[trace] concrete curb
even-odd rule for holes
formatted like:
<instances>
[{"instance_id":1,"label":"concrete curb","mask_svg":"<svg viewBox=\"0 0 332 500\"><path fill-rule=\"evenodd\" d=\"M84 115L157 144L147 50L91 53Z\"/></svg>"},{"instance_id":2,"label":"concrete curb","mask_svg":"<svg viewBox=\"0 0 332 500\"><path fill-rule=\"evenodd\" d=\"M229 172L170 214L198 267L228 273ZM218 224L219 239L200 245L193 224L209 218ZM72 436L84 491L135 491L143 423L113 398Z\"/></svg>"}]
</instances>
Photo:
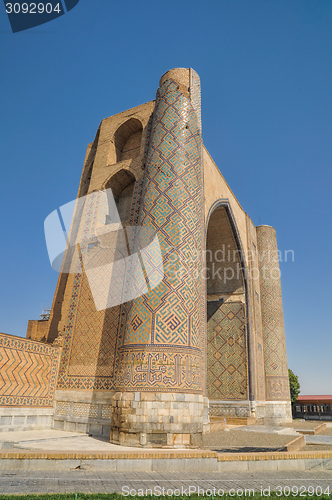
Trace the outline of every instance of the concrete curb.
<instances>
[{"instance_id":1,"label":"concrete curb","mask_svg":"<svg viewBox=\"0 0 332 500\"><path fill-rule=\"evenodd\" d=\"M289 452L299 451L304 447L306 443L304 435L302 435L297 437L291 441L286 445L286 450Z\"/></svg>"},{"instance_id":2,"label":"concrete curb","mask_svg":"<svg viewBox=\"0 0 332 500\"><path fill-rule=\"evenodd\" d=\"M297 430L300 434L307 435L315 435L326 430L327 426L327 424L326 423L322 423L313 429L309 429Z\"/></svg>"},{"instance_id":3,"label":"concrete curb","mask_svg":"<svg viewBox=\"0 0 332 500\"><path fill-rule=\"evenodd\" d=\"M176 472L185 472L204 471L208 472L229 471L235 471L320 470L332 470L332 452L284 452L237 454L219 454L215 452L168 452L164 451L156 452L128 453L83 453L33 452L23 451L19 452L10 451L0 453L0 470L71 470L75 469L88 470L107 470L117 472L137 472L144 471L159 472L163 471Z\"/></svg>"}]
</instances>

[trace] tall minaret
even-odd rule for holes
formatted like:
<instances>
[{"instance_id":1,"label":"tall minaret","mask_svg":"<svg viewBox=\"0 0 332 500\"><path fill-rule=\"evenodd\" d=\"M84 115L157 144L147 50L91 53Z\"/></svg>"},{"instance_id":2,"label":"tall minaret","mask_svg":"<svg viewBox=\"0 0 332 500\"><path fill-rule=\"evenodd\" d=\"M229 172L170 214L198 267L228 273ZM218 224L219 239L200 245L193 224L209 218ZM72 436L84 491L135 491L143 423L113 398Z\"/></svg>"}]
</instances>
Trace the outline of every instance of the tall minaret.
<instances>
[{"instance_id":1,"label":"tall minaret","mask_svg":"<svg viewBox=\"0 0 332 500\"><path fill-rule=\"evenodd\" d=\"M119 355L116 382L115 409L112 423L111 440L124 444L190 446L200 443L202 437L206 372L205 303L205 286L203 274L204 225L202 146L200 108L200 84L198 75L191 69L180 68L169 71L161 78L156 100L148 146L145 176L138 225L151 228L158 236L163 262L163 278L160 284L147 293L132 301L127 309L127 317L122 342L118 350ZM145 271L151 276L160 273L160 269L155 269L151 258L151 268Z\"/></svg>"},{"instance_id":2,"label":"tall minaret","mask_svg":"<svg viewBox=\"0 0 332 500\"><path fill-rule=\"evenodd\" d=\"M267 404L265 422L277 423L291 418L290 394L287 359L281 285L278 250L277 245L276 232L274 228L270 226L262 225L256 228L259 257L262 325L263 333L266 391Z\"/></svg>"}]
</instances>

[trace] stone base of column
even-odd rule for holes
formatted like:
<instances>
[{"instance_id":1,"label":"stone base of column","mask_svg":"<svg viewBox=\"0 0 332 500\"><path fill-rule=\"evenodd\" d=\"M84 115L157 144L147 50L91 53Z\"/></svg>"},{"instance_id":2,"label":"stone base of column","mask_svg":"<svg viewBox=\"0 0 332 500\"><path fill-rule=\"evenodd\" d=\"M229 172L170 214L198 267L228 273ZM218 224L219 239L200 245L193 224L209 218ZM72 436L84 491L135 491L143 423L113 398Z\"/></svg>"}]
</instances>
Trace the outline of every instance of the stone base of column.
<instances>
[{"instance_id":1,"label":"stone base of column","mask_svg":"<svg viewBox=\"0 0 332 500\"><path fill-rule=\"evenodd\" d=\"M112 420L110 438L112 443L126 446L176 448L194 448L201 445L203 433L207 430L209 425L208 416L208 400L201 395L189 394L141 392L118 392L113 395L112 406Z\"/></svg>"},{"instance_id":2,"label":"stone base of column","mask_svg":"<svg viewBox=\"0 0 332 500\"><path fill-rule=\"evenodd\" d=\"M254 404L254 410L256 415L256 419L257 423L262 423L265 425L277 425L284 424L292 422L292 418L291 401L255 401Z\"/></svg>"},{"instance_id":3,"label":"stone base of column","mask_svg":"<svg viewBox=\"0 0 332 500\"><path fill-rule=\"evenodd\" d=\"M277 425L292 422L292 416L291 405L290 401L224 401L210 400L209 405L209 411L210 417L221 420L226 418L226 423L230 422L234 424L236 420L253 419L259 424L272 425Z\"/></svg>"}]
</instances>

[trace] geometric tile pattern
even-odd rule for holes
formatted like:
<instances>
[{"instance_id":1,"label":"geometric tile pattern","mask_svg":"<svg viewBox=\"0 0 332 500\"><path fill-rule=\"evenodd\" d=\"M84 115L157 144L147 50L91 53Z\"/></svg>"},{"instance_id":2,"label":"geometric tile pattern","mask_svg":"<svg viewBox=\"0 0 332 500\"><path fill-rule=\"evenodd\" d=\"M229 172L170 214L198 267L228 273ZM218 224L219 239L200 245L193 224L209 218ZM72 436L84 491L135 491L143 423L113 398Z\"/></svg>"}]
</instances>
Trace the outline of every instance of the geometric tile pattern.
<instances>
[{"instance_id":1,"label":"geometric tile pattern","mask_svg":"<svg viewBox=\"0 0 332 500\"><path fill-rule=\"evenodd\" d=\"M98 418L98 414L99 406L98 404L80 403L74 403L73 406L73 416L76 417L85 417Z\"/></svg>"},{"instance_id":2,"label":"geometric tile pattern","mask_svg":"<svg viewBox=\"0 0 332 500\"><path fill-rule=\"evenodd\" d=\"M0 406L7 406L51 407L53 406L60 349L49 345L29 340L23 339L0 333Z\"/></svg>"},{"instance_id":3,"label":"geometric tile pattern","mask_svg":"<svg viewBox=\"0 0 332 500\"><path fill-rule=\"evenodd\" d=\"M217 309L214 307L212 312L207 314L209 318L207 332L207 349L208 397L213 400L244 400L248 399L247 390L247 355L246 338L245 315L245 305L241 302L227 302L220 305ZM208 303L208 309L214 305L214 303Z\"/></svg>"},{"instance_id":4,"label":"geometric tile pattern","mask_svg":"<svg viewBox=\"0 0 332 500\"><path fill-rule=\"evenodd\" d=\"M267 226L259 226L257 229L257 237L259 256L261 304L264 355L266 379L266 394L267 400L290 400L287 358L282 300L280 275L276 234L274 228Z\"/></svg>"},{"instance_id":5,"label":"geometric tile pattern","mask_svg":"<svg viewBox=\"0 0 332 500\"><path fill-rule=\"evenodd\" d=\"M102 405L102 413L101 417L102 419L106 419L110 420L112 416L112 412L113 410L112 405Z\"/></svg>"},{"instance_id":6,"label":"geometric tile pattern","mask_svg":"<svg viewBox=\"0 0 332 500\"><path fill-rule=\"evenodd\" d=\"M60 402L56 402L56 407L55 411L56 415L68 416L70 415L70 411L71 403L69 402L62 402L58 401Z\"/></svg>"},{"instance_id":7,"label":"geometric tile pattern","mask_svg":"<svg viewBox=\"0 0 332 500\"><path fill-rule=\"evenodd\" d=\"M234 406L225 406L221 404L216 405L210 404L209 409L209 414L210 416L235 417L249 417L249 407L245 406L242 407L238 405Z\"/></svg>"},{"instance_id":8,"label":"geometric tile pattern","mask_svg":"<svg viewBox=\"0 0 332 500\"><path fill-rule=\"evenodd\" d=\"M99 377L110 377L113 373L115 348L117 331L119 320L119 306L100 311L96 310L86 275L84 274L80 290L80 297L77 309L77 318L74 331L69 361L68 376Z\"/></svg>"},{"instance_id":9,"label":"geometric tile pattern","mask_svg":"<svg viewBox=\"0 0 332 500\"><path fill-rule=\"evenodd\" d=\"M142 178L138 180L137 179L135 186L132 202L130 220L130 226L137 226L138 224L139 213L143 187L143 178Z\"/></svg>"},{"instance_id":10,"label":"geometric tile pattern","mask_svg":"<svg viewBox=\"0 0 332 500\"><path fill-rule=\"evenodd\" d=\"M201 93L200 80L199 76L196 71L191 68L190 69L190 98L191 102L196 114L199 128L201 132L202 130L201 115Z\"/></svg>"},{"instance_id":11,"label":"geometric tile pattern","mask_svg":"<svg viewBox=\"0 0 332 500\"><path fill-rule=\"evenodd\" d=\"M252 381L256 380L256 384L252 384L251 389L252 395L255 400L262 401L266 401L266 395L265 372L264 366L263 343L261 317L259 270L257 246L257 234L256 229L251 222L247 215L247 222L248 248L250 256L247 263L248 268L246 273L253 278L247 281L249 285L247 299L248 299L248 323L252 325L249 331L249 344L254 343L255 349L253 354L254 358L254 362L249 364L252 375ZM255 334L253 339L252 332ZM251 291L249 291L250 286Z\"/></svg>"},{"instance_id":12,"label":"geometric tile pattern","mask_svg":"<svg viewBox=\"0 0 332 500\"><path fill-rule=\"evenodd\" d=\"M200 279L202 266L204 226L203 213L203 183L201 137L197 116L198 111L178 89L177 83L167 80L158 91L151 129L140 213L138 225L151 227L157 232L163 258L164 278L158 286L131 302L127 310L127 320L122 344L119 348L120 364L117 373L116 387L137 388L144 389L201 392L203 385L196 374L203 374L204 325L203 321L204 307L204 280Z\"/></svg>"}]
</instances>

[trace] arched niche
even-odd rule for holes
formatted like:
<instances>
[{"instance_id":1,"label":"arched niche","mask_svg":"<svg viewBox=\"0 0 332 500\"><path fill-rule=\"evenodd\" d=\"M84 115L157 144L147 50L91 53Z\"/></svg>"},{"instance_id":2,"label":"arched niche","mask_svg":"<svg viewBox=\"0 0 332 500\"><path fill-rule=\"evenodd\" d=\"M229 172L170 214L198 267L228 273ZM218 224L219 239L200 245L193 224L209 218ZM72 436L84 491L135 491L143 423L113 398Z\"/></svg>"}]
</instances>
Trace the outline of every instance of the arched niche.
<instances>
[{"instance_id":1,"label":"arched niche","mask_svg":"<svg viewBox=\"0 0 332 500\"><path fill-rule=\"evenodd\" d=\"M246 304L244 258L235 222L232 216L229 205L225 203L216 204L210 211L206 233L206 264L207 296L207 386L209 399L213 401L232 401L248 399L248 366Z\"/></svg>"},{"instance_id":2,"label":"arched niche","mask_svg":"<svg viewBox=\"0 0 332 500\"><path fill-rule=\"evenodd\" d=\"M143 129L142 124L138 119L134 118L130 118L118 128L114 135L114 139L116 154L116 162L130 159L139 156L140 152L142 133Z\"/></svg>"},{"instance_id":3,"label":"arched niche","mask_svg":"<svg viewBox=\"0 0 332 500\"><path fill-rule=\"evenodd\" d=\"M108 181L105 186L105 189L111 189L116 205L120 219L122 224L129 224L133 194L135 186L135 177L129 170L122 169L115 173ZM112 221L110 216L106 216L106 223L111 223L115 221Z\"/></svg>"},{"instance_id":4,"label":"arched niche","mask_svg":"<svg viewBox=\"0 0 332 500\"><path fill-rule=\"evenodd\" d=\"M210 295L222 294L231 295L235 293L239 294L244 293L244 283L241 250L238 246L225 206L220 206L214 209L210 216L207 229L206 240L206 256L207 278L207 294Z\"/></svg>"}]
</instances>

